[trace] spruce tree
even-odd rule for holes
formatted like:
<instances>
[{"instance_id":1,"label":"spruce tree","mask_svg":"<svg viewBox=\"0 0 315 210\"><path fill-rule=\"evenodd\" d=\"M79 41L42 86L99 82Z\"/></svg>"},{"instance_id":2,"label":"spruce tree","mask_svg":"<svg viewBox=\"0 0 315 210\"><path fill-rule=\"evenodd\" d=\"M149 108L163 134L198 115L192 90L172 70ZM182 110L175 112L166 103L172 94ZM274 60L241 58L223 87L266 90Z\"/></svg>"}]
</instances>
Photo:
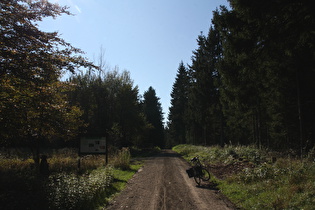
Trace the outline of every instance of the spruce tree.
<instances>
[{"instance_id":1,"label":"spruce tree","mask_svg":"<svg viewBox=\"0 0 315 210\"><path fill-rule=\"evenodd\" d=\"M107 136L111 144L118 147L129 146L133 145L140 146L141 139L146 126L146 123L141 109L139 95L138 87L133 85L129 72L125 71L121 73L116 69L102 74L90 72L84 73L70 77L70 81L75 85L75 89L69 93L71 104L78 104L84 112L82 119L87 126L83 135L93 137L102 137Z\"/></svg>"},{"instance_id":2,"label":"spruce tree","mask_svg":"<svg viewBox=\"0 0 315 210\"><path fill-rule=\"evenodd\" d=\"M314 103L314 84L308 79L314 77L314 37L311 30L314 25L314 15L312 11L311 1L296 2L292 1L269 1L259 2L231 0L231 10L222 7L220 13L216 12L214 16L214 23L219 30L224 40L223 49L223 59L220 65L220 73L222 77L222 95L221 99L232 136L238 136L239 143L254 143L269 146L278 149L288 147L294 148L314 145L314 136L309 129L315 124L310 121L314 118L314 113L309 105Z\"/></svg>"},{"instance_id":3,"label":"spruce tree","mask_svg":"<svg viewBox=\"0 0 315 210\"><path fill-rule=\"evenodd\" d=\"M188 72L182 61L179 65L177 73L171 94L171 106L169 110L169 114L168 118L170 139L169 146L172 146L178 144L182 144L186 143L186 118L188 102L189 80Z\"/></svg>"},{"instance_id":4,"label":"spruce tree","mask_svg":"<svg viewBox=\"0 0 315 210\"><path fill-rule=\"evenodd\" d=\"M147 134L147 146L155 146L164 147L164 133L163 118L163 114L161 105L154 89L150 86L148 90L144 92L143 109L143 111L145 115L147 122L151 124L152 128L150 130Z\"/></svg>"},{"instance_id":5,"label":"spruce tree","mask_svg":"<svg viewBox=\"0 0 315 210\"><path fill-rule=\"evenodd\" d=\"M218 86L219 82L219 75L217 69L217 64L221 57L221 44L219 34L215 28L211 27L207 37L202 34L198 37L197 41L199 46L197 50L193 52L192 63L190 70L191 82L189 92L189 109L188 113L189 135L192 142L206 145L217 144L222 140L222 120L221 107L219 101L219 90Z\"/></svg>"}]
</instances>

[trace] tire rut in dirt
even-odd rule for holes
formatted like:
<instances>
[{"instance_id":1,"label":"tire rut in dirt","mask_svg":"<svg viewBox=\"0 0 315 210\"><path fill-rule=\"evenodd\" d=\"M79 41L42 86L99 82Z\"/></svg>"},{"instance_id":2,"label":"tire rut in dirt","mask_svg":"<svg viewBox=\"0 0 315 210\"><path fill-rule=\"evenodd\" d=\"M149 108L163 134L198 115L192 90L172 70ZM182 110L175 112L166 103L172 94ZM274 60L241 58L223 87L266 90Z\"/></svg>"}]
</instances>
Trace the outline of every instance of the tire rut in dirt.
<instances>
[{"instance_id":1,"label":"tire rut in dirt","mask_svg":"<svg viewBox=\"0 0 315 210\"><path fill-rule=\"evenodd\" d=\"M182 170L175 158L169 157L163 157L163 171L164 171L162 179L163 180L160 186L161 189L158 191L160 192L158 206L157 204L156 209L189 209L194 206L192 202L189 197L190 191L187 187L183 181L182 173L179 173L179 170Z\"/></svg>"},{"instance_id":2,"label":"tire rut in dirt","mask_svg":"<svg viewBox=\"0 0 315 210\"><path fill-rule=\"evenodd\" d=\"M232 209L217 193L217 192L206 187L197 187L195 182L193 179L189 179L186 173L186 170L190 165L176 153L170 150L165 150L160 154L147 160L142 170L133 177L129 182L126 188L110 205L108 209L164 209L179 209L183 210L188 209Z\"/></svg>"}]
</instances>

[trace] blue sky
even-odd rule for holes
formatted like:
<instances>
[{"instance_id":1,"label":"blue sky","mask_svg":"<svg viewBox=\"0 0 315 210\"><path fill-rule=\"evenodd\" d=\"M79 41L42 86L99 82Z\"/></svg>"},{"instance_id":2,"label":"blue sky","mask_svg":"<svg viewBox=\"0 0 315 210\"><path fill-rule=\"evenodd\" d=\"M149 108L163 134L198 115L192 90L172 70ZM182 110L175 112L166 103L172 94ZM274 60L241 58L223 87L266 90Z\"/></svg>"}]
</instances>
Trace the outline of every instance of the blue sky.
<instances>
[{"instance_id":1,"label":"blue sky","mask_svg":"<svg viewBox=\"0 0 315 210\"><path fill-rule=\"evenodd\" d=\"M228 5L227 0L49 0L50 2L57 3L63 6L67 5L75 16L62 16L55 19L46 19L39 24L42 30L51 32L58 31L60 36L75 47L79 48L85 52L85 56L91 61L97 62L100 52L101 46L105 54L105 60L107 65L111 68L118 66L121 71L125 70L129 71L135 85L139 86L139 93L142 95L151 85L156 91L157 97L159 97L166 120L169 109L171 99L170 95L179 64L182 60L186 65L191 63L192 51L197 48L197 44L196 40L201 31L207 34L211 24L212 12L221 5Z\"/></svg>"}]
</instances>

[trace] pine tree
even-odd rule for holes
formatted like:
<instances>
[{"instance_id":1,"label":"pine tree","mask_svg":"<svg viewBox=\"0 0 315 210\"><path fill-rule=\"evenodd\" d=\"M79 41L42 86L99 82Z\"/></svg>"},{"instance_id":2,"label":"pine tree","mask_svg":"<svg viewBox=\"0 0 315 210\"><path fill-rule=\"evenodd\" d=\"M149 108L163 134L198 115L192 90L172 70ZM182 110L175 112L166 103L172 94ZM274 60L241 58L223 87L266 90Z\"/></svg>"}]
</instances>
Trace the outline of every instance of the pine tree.
<instances>
[{"instance_id":1,"label":"pine tree","mask_svg":"<svg viewBox=\"0 0 315 210\"><path fill-rule=\"evenodd\" d=\"M163 114L161 105L154 89L150 86L148 90L144 92L143 109L143 111L145 115L147 122L151 124L152 128L148 133L147 136L147 146L155 146L164 147L164 135L163 118Z\"/></svg>"},{"instance_id":2,"label":"pine tree","mask_svg":"<svg viewBox=\"0 0 315 210\"><path fill-rule=\"evenodd\" d=\"M102 137L107 136L111 144L118 147L121 147L133 145L139 146L143 130L147 126L141 110L138 88L136 85L134 88L129 72L125 71L120 74L117 69L103 74L89 72L71 77L70 80L75 86L75 90L70 92L69 93L72 104L79 104L84 113L82 119L87 125L86 132L82 132L87 136L93 137Z\"/></svg>"},{"instance_id":3,"label":"pine tree","mask_svg":"<svg viewBox=\"0 0 315 210\"><path fill-rule=\"evenodd\" d=\"M231 0L231 10L221 7L221 13L215 12L214 21L224 40L223 49L223 59L220 65L220 73L222 77L222 95L221 100L231 133L234 137L238 136L239 143L253 143L270 146L277 149L285 147L297 148L299 144L301 148L306 145L305 134L312 142L308 145L314 145L314 137L308 129L314 125L310 119L314 119L314 113L307 104L314 104L314 95L310 94L315 87L308 79L314 77L314 37L311 32L314 25L314 15L311 9L311 1L296 2L292 1L269 1L259 2Z\"/></svg>"},{"instance_id":4,"label":"pine tree","mask_svg":"<svg viewBox=\"0 0 315 210\"><path fill-rule=\"evenodd\" d=\"M176 77L171 94L171 106L169 110L169 114L168 118L169 126L168 125L170 136L169 142L170 141L168 146L173 146L177 144L182 144L186 143L186 115L188 103L189 78L187 70L182 61L179 65Z\"/></svg>"},{"instance_id":5,"label":"pine tree","mask_svg":"<svg viewBox=\"0 0 315 210\"><path fill-rule=\"evenodd\" d=\"M202 143L206 145L217 144L222 140L222 120L221 107L219 101L219 75L217 69L217 64L221 57L221 44L218 32L215 28L211 27L207 37L201 34L197 40L199 47L196 51L193 52L192 64L190 67L191 82L189 92L189 104L188 119L190 137L194 143Z\"/></svg>"}]
</instances>

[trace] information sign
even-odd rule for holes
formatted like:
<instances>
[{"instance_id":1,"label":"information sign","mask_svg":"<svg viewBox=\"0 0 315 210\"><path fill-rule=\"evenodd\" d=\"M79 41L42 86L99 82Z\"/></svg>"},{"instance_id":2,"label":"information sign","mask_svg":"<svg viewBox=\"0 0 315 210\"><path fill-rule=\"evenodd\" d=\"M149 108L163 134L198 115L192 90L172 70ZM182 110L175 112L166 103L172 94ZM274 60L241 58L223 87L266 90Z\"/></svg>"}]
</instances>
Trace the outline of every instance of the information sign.
<instances>
[{"instance_id":1,"label":"information sign","mask_svg":"<svg viewBox=\"0 0 315 210\"><path fill-rule=\"evenodd\" d=\"M100 138L81 138L80 145L80 154L106 154L106 138L104 137Z\"/></svg>"}]
</instances>

